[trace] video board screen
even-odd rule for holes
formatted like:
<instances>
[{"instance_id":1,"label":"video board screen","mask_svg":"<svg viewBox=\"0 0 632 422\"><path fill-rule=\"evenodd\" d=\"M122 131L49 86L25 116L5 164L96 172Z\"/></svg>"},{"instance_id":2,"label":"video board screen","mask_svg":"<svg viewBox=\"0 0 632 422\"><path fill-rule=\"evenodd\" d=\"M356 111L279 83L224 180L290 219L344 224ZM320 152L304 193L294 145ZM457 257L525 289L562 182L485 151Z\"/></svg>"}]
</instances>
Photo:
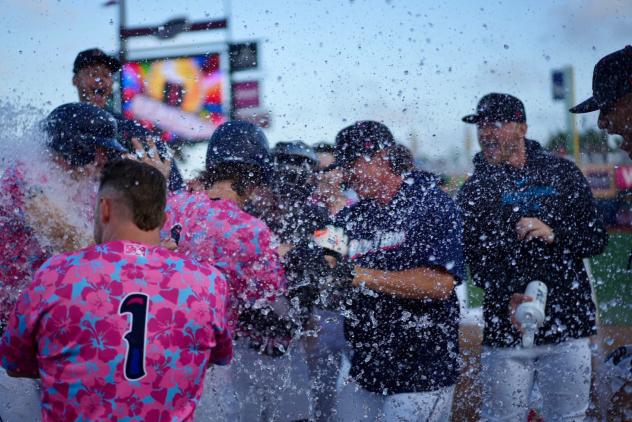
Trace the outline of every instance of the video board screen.
<instances>
[{"instance_id":1,"label":"video board screen","mask_svg":"<svg viewBox=\"0 0 632 422\"><path fill-rule=\"evenodd\" d=\"M181 57L131 61L124 64L122 68L122 111L125 118L139 120L145 128L158 131L167 143L192 142L208 140L216 127L227 119L227 112L224 106L224 82L223 73L220 67L220 53L211 53Z\"/></svg>"}]
</instances>

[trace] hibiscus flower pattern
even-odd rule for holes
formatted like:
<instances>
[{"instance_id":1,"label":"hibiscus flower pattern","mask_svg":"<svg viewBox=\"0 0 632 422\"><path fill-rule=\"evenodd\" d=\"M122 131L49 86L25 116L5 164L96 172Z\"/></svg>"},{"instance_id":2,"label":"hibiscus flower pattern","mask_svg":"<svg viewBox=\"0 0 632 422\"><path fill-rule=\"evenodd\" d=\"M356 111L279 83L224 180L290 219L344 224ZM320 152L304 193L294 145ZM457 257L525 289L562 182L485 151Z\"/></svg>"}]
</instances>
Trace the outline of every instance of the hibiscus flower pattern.
<instances>
[{"instance_id":1,"label":"hibiscus flower pattern","mask_svg":"<svg viewBox=\"0 0 632 422\"><path fill-rule=\"evenodd\" d=\"M216 267L225 275L229 285L231 309L229 318L232 327L237 318L236 312L240 303L247 302L251 304L258 300L265 299L272 301L285 289L285 275L279 258L272 244L272 233L264 222L241 210L235 202L227 200L212 200L203 191L194 193L177 193L169 196L167 208L167 221L163 227L162 238L169 238L171 228L177 225L181 226L178 250L202 263L208 263Z\"/></svg>"},{"instance_id":2,"label":"hibiscus flower pattern","mask_svg":"<svg viewBox=\"0 0 632 422\"><path fill-rule=\"evenodd\" d=\"M226 317L227 285L223 275L214 267L200 264L187 257L160 247L152 247L132 242L117 241L90 247L74 253L55 256L43 264L28 287L21 293L0 344L0 363L8 370L42 378L42 420L191 420L202 391L204 374L210 363L227 364L232 356L232 343ZM133 315L120 312L121 304L131 292L147 298L144 352L144 376L130 381L126 376L125 367L130 345L125 336L131 331Z\"/></svg>"}]
</instances>

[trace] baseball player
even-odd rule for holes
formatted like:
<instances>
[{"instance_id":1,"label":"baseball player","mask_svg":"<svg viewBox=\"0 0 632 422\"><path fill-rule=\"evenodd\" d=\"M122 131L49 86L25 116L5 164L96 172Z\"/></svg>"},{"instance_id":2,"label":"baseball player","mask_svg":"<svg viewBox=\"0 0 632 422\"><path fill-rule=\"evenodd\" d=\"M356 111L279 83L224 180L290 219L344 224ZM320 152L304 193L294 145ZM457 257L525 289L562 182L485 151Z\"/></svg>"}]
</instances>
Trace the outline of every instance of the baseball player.
<instances>
[{"instance_id":1,"label":"baseball player","mask_svg":"<svg viewBox=\"0 0 632 422\"><path fill-rule=\"evenodd\" d=\"M583 420L589 403L591 364L590 336L596 333L595 306L583 259L600 254L607 244L607 234L599 218L589 186L579 169L570 161L546 153L539 143L526 137L528 127L524 104L517 97L502 93L490 93L480 99L475 113L463 117L464 122L476 125L482 151L474 157L474 172L459 192L457 199L463 214L466 259L474 282L485 290L483 310L485 322L481 375L483 391L482 419L492 421L526 420L529 409L529 398L535 379L543 399L542 417L546 420ZM537 299L524 294L527 285L536 279L548 287L544 319L535 336L534 347L523 347L522 338L524 328L516 323L515 314L519 304Z\"/></svg>"},{"instance_id":2,"label":"baseball player","mask_svg":"<svg viewBox=\"0 0 632 422\"><path fill-rule=\"evenodd\" d=\"M345 336L352 349L349 379L339 396L339 417L343 420L417 420L444 421L450 418L454 388L458 374L458 332L459 310L454 287L463 277L463 261L461 245L461 224L456 205L438 186L436 179L430 175L415 170L409 153L396 144L390 130L380 122L360 121L340 131L336 138L334 167L340 168L347 184L357 192L360 201L336 214L335 225L344 229L348 238L348 256L354 266L353 290L346 303L350 304L345 315Z\"/></svg>"},{"instance_id":3,"label":"baseball player","mask_svg":"<svg viewBox=\"0 0 632 422\"><path fill-rule=\"evenodd\" d=\"M189 258L160 247L160 229L165 220L166 180L155 168L130 160L118 160L105 166L100 180L94 227L95 245L77 251L54 256L41 266L30 285L22 293L0 344L0 361L10 376L40 379L42 386L42 420L191 420L202 392L202 378L211 364L228 364L232 355L232 342L229 334L226 315L227 284L221 273L212 266L203 266Z\"/></svg>"},{"instance_id":4,"label":"baseball player","mask_svg":"<svg viewBox=\"0 0 632 422\"><path fill-rule=\"evenodd\" d=\"M289 320L283 318L288 309L284 296L286 281L272 233L266 224L242 209L256 188L267 180L271 170L267 140L260 128L243 121L231 121L219 126L209 141L206 159L206 170L200 177L202 190L191 193L187 192L170 196L167 211L168 216L162 237L171 237L181 252L217 266L226 276L230 291L230 323L234 330L236 345L235 364L225 371L213 373L207 383L214 395L220 397L220 408L214 407L212 413L215 419L267 420L296 413L297 409L308 409L306 392L297 392L292 398L281 400L285 393L294 391L285 381L292 366L288 352L292 335L287 326ZM307 418L305 411L299 414L291 419ZM212 400L204 398L212 406Z\"/></svg>"}]
</instances>

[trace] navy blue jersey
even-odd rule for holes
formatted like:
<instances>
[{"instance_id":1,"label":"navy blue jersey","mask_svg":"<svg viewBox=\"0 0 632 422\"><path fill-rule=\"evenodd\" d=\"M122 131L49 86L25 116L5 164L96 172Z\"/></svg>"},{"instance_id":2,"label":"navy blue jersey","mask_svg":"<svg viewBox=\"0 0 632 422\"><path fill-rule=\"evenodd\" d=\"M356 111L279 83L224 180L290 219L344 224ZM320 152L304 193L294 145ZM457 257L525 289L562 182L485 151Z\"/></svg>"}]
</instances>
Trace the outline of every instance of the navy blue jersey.
<instances>
[{"instance_id":1,"label":"navy blue jersey","mask_svg":"<svg viewBox=\"0 0 632 422\"><path fill-rule=\"evenodd\" d=\"M447 300L409 299L358 287L352 291L345 319L345 335L353 350L350 375L366 390L382 394L393 394L429 391L455 384L458 374L458 337L459 309L455 292ZM445 270L452 274L457 282L463 281L464 267L462 248L462 226L457 208L451 198L436 186L436 180L428 174L414 173L406 178L399 191L389 204L384 207L372 200L363 200L341 212L336 219L336 225L345 228L350 240L350 257L354 265L385 271L399 271L423 267Z\"/></svg>"}]
</instances>

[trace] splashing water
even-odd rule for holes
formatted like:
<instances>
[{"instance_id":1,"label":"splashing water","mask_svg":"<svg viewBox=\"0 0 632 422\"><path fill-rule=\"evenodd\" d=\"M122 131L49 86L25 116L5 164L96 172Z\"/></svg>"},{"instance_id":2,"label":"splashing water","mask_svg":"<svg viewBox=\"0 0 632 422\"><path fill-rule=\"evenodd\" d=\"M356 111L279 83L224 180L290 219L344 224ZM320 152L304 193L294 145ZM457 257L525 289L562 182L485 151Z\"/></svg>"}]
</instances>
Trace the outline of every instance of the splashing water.
<instances>
[{"instance_id":1,"label":"splashing water","mask_svg":"<svg viewBox=\"0 0 632 422\"><path fill-rule=\"evenodd\" d=\"M83 177L76 171L67 173L56 163L46 147L47 137L38 124L46 115L43 111L35 108L0 102L0 120L4 123L0 134L0 224L2 231L0 236L6 243L0 247L3 279L0 283L0 323L5 319L22 289L30 280L34 272L50 255L87 246L91 241L92 214L96 188L96 182Z\"/></svg>"}]
</instances>

